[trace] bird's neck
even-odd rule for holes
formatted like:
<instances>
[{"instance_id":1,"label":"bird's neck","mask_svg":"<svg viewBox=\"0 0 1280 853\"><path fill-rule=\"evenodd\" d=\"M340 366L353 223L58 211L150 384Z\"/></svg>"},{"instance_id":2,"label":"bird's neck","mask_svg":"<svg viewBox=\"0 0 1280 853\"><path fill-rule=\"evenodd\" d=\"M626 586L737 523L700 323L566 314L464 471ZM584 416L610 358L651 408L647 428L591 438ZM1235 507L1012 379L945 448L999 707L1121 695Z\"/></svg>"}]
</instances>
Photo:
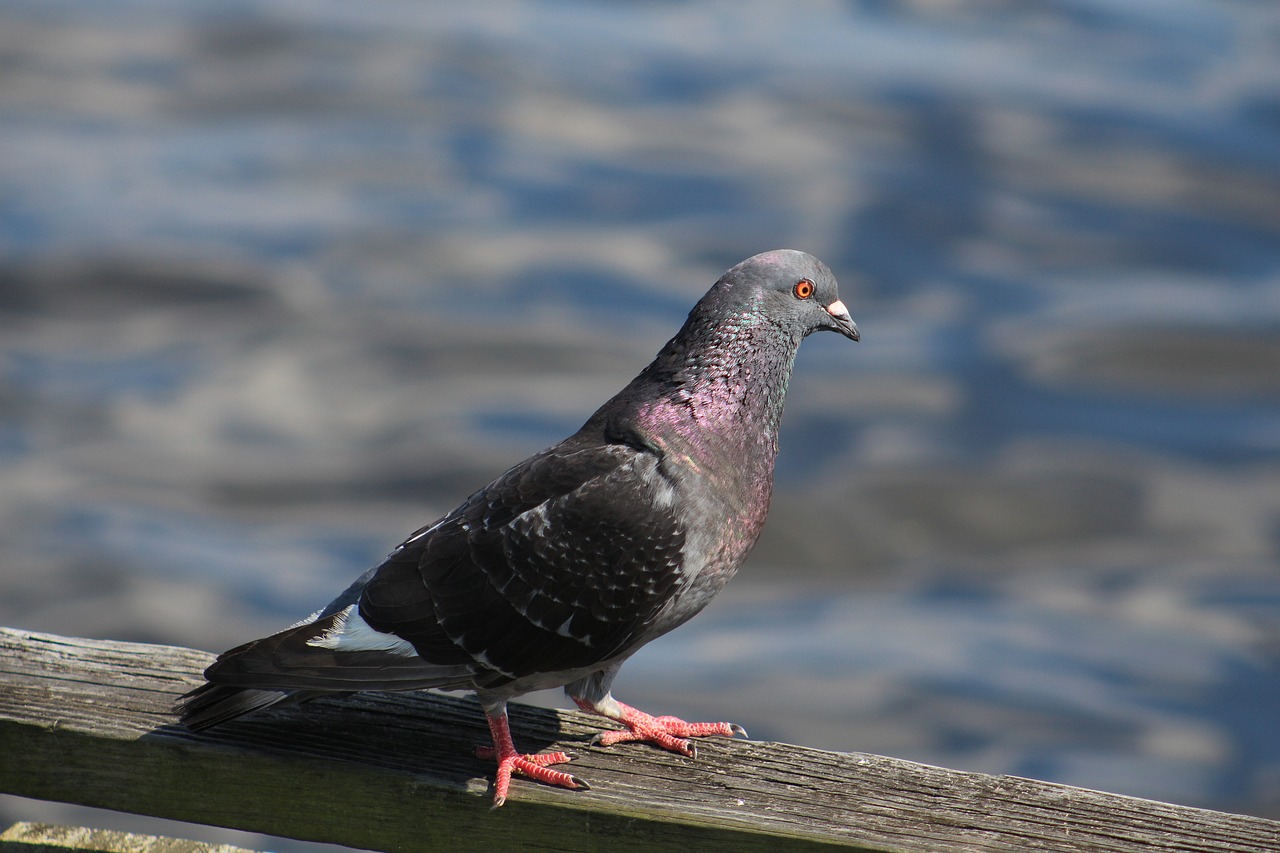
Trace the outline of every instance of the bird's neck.
<instances>
[{"instance_id":1,"label":"bird's neck","mask_svg":"<svg viewBox=\"0 0 1280 853\"><path fill-rule=\"evenodd\" d=\"M723 538L707 559L705 584L723 585L751 549L764 524L771 498L778 432L786 389L799 343L777 327L748 316L696 326L692 315L688 324L626 388L597 411L582 429L610 440L631 443L661 455L663 467L691 500L682 511L696 515L699 526L723 532Z\"/></svg>"},{"instance_id":2,"label":"bird's neck","mask_svg":"<svg viewBox=\"0 0 1280 853\"><path fill-rule=\"evenodd\" d=\"M690 325L664 347L651 365L632 383L642 385L630 399L647 400L633 412L634 426L659 444L688 458L695 464L741 465L754 476L771 476L785 394L799 342L777 327L750 315L739 315L699 325L691 318Z\"/></svg>"}]
</instances>

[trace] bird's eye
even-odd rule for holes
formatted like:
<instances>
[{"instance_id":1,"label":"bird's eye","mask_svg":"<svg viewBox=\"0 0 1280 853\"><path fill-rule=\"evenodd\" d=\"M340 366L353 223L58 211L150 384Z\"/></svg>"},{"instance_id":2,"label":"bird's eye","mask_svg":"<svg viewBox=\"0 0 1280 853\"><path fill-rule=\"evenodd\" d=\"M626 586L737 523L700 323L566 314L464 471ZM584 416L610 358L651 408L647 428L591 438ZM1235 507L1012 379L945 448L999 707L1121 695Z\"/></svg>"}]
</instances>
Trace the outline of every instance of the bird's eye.
<instances>
[{"instance_id":1,"label":"bird's eye","mask_svg":"<svg viewBox=\"0 0 1280 853\"><path fill-rule=\"evenodd\" d=\"M799 299L809 299L813 294L815 290L815 286L813 282L807 279L801 279L793 286L793 295Z\"/></svg>"}]
</instances>

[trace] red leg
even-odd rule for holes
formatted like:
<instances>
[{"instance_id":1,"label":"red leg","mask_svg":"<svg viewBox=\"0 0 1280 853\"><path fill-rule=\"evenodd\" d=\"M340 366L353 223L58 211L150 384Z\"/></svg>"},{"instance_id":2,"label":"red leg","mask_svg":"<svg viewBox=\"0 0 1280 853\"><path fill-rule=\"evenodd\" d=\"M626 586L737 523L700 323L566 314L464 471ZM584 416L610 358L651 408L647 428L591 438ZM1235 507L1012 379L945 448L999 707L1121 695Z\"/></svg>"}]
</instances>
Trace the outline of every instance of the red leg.
<instances>
[{"instance_id":1,"label":"red leg","mask_svg":"<svg viewBox=\"0 0 1280 853\"><path fill-rule=\"evenodd\" d=\"M616 700L606 694L605 699L594 704L584 699L574 698L575 703L582 709L608 717L626 726L628 730L609 731L599 734L593 739L593 743L606 746L621 742L642 741L653 743L666 749L696 758L696 748L686 739L692 737L717 736L731 737L738 735L745 737L747 732L740 726L724 722L688 722L673 716L654 717Z\"/></svg>"},{"instance_id":2,"label":"red leg","mask_svg":"<svg viewBox=\"0 0 1280 853\"><path fill-rule=\"evenodd\" d=\"M486 716L494 743L493 747L477 747L477 756L483 758L496 758L498 766L495 779L493 808L500 807L505 803L513 771L529 778L549 784L574 789L589 789L585 781L565 772L549 769L549 765L565 763L572 759L564 752L540 754L521 754L516 751L509 728L508 716L504 708L493 713L486 711Z\"/></svg>"}]
</instances>

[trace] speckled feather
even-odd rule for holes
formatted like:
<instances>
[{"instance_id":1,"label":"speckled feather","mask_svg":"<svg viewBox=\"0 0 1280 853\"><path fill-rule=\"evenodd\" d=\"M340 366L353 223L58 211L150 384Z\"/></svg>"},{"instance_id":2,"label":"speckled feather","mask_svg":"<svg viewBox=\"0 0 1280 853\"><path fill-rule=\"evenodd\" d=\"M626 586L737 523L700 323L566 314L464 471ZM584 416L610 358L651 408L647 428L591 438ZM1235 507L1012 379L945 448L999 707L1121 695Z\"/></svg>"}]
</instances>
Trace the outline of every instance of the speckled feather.
<instances>
[{"instance_id":1,"label":"speckled feather","mask_svg":"<svg viewBox=\"0 0 1280 853\"><path fill-rule=\"evenodd\" d=\"M634 644L680 587L684 530L671 505L659 506L656 458L650 453L582 431L569 440L534 457L503 475L421 536L398 548L365 588L359 604L360 614L373 629L402 636L429 662L450 663L462 652L474 662L476 686L491 692L537 674L595 667Z\"/></svg>"}]
</instances>

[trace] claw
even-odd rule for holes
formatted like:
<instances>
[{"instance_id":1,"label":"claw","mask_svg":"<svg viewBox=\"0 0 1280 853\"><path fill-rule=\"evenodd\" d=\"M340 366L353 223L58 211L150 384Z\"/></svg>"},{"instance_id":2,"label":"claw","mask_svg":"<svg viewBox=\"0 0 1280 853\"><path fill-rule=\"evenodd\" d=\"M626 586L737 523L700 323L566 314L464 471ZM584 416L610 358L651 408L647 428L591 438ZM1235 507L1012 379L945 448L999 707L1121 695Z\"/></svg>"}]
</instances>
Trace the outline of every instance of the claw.
<instances>
[{"instance_id":1,"label":"claw","mask_svg":"<svg viewBox=\"0 0 1280 853\"><path fill-rule=\"evenodd\" d=\"M745 737L747 732L739 725L723 722L716 723L688 722L673 716L654 717L610 698L608 705L575 698L575 702L582 708L612 719L626 726L628 730L614 730L598 733L589 742L594 746L608 746L622 742L645 741L692 758L697 758L697 749L687 738L710 736Z\"/></svg>"},{"instance_id":2,"label":"claw","mask_svg":"<svg viewBox=\"0 0 1280 853\"><path fill-rule=\"evenodd\" d=\"M496 760L498 765L493 787L494 792L492 808L500 808L506 801L512 775L517 773L526 777L552 785L574 789L590 789L586 781L565 772L551 769L551 765L570 762L571 757L562 751L542 754L522 754L516 751L510 733L506 712L486 713L495 745L476 747L476 755L481 758Z\"/></svg>"}]
</instances>

